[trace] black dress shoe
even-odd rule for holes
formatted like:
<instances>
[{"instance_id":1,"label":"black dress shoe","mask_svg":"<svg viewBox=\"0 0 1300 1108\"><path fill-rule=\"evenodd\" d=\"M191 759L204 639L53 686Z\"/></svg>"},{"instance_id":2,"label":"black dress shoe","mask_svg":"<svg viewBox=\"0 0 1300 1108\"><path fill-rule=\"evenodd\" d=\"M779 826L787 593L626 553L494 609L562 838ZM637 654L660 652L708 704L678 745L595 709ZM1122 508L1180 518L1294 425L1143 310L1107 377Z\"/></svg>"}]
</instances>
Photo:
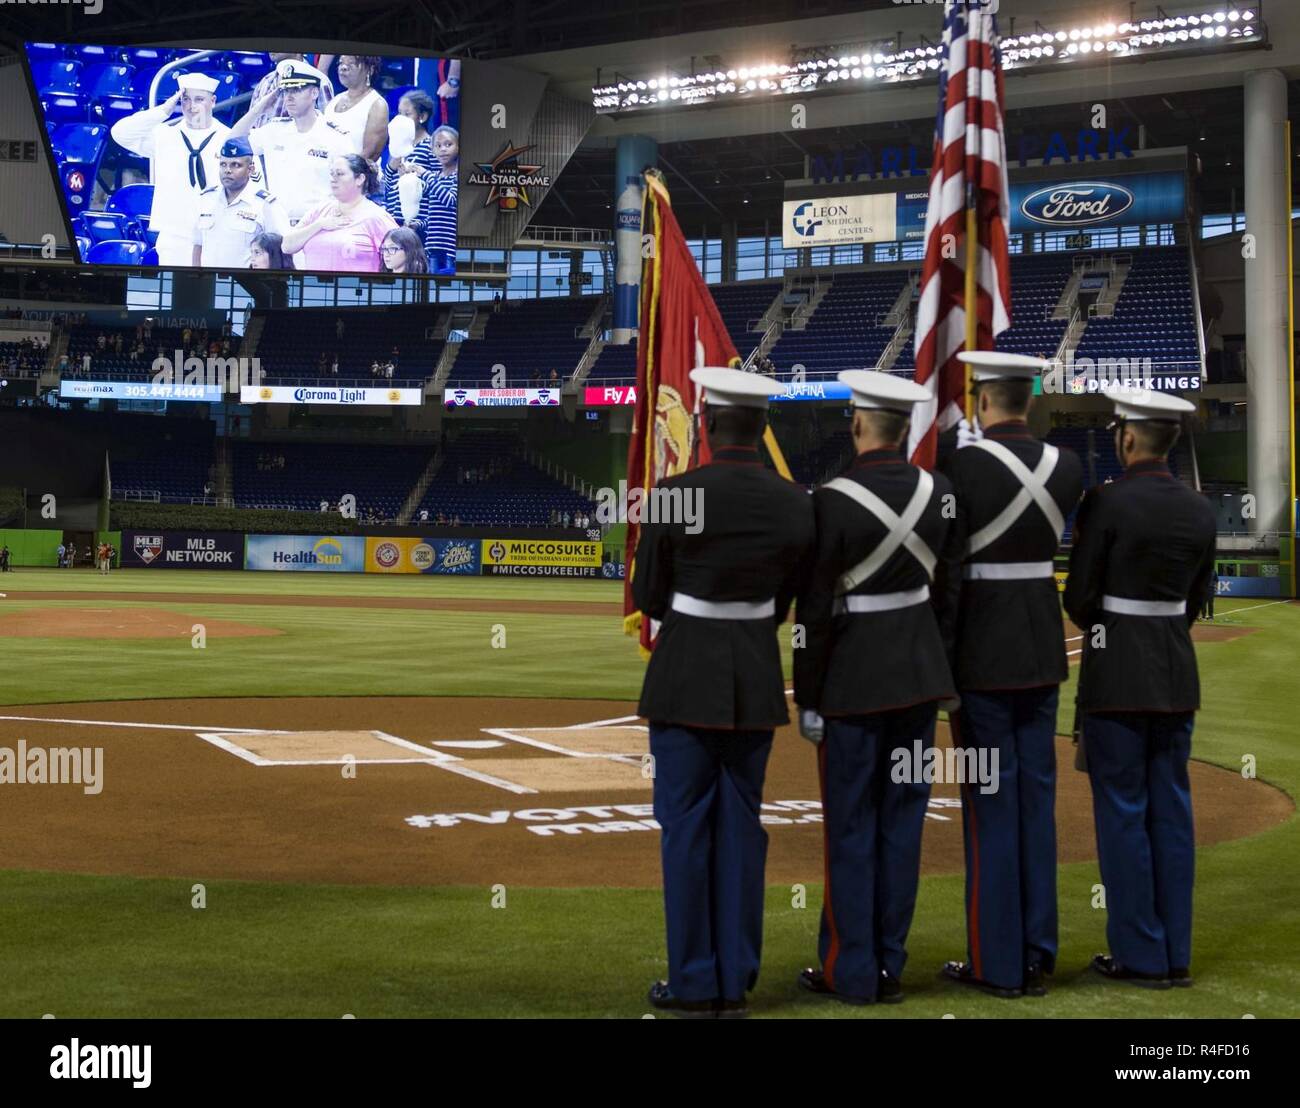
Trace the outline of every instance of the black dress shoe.
<instances>
[{"instance_id":1,"label":"black dress shoe","mask_svg":"<svg viewBox=\"0 0 1300 1108\"><path fill-rule=\"evenodd\" d=\"M651 1006L661 1011L665 1011L682 1018L710 1019L716 1017L716 1002L712 999L700 1001L688 1001L675 997L671 992L666 981L656 981L649 989L648 1000Z\"/></svg>"},{"instance_id":2,"label":"black dress shoe","mask_svg":"<svg viewBox=\"0 0 1300 1108\"><path fill-rule=\"evenodd\" d=\"M1040 964L1031 964L1025 970L1023 994L1030 997L1043 997L1047 995L1047 991L1044 972Z\"/></svg>"},{"instance_id":3,"label":"black dress shoe","mask_svg":"<svg viewBox=\"0 0 1300 1108\"><path fill-rule=\"evenodd\" d=\"M1188 968L1184 967L1172 968L1169 973L1170 984L1175 987L1186 988L1192 987L1193 981Z\"/></svg>"},{"instance_id":4,"label":"black dress shoe","mask_svg":"<svg viewBox=\"0 0 1300 1108\"><path fill-rule=\"evenodd\" d=\"M1152 974L1144 973L1124 967L1108 954L1096 954L1091 961L1090 968L1108 980L1119 981L1150 989L1163 990L1171 987L1170 977L1165 974Z\"/></svg>"},{"instance_id":5,"label":"black dress shoe","mask_svg":"<svg viewBox=\"0 0 1300 1108\"><path fill-rule=\"evenodd\" d=\"M747 1001L743 999L733 1000L722 999L715 1002L715 1016L719 1019L746 1019L749 1014Z\"/></svg>"},{"instance_id":6,"label":"black dress shoe","mask_svg":"<svg viewBox=\"0 0 1300 1108\"><path fill-rule=\"evenodd\" d=\"M944 977L959 984L979 989L989 995L1002 999L1020 999L1024 994L1022 989L999 986L976 977L970 964L962 961L950 961L944 964L941 972Z\"/></svg>"},{"instance_id":7,"label":"black dress shoe","mask_svg":"<svg viewBox=\"0 0 1300 1108\"><path fill-rule=\"evenodd\" d=\"M901 986L901 981L882 969L878 985L877 1002L891 1004L901 1003L904 998Z\"/></svg>"},{"instance_id":8,"label":"black dress shoe","mask_svg":"<svg viewBox=\"0 0 1300 1108\"><path fill-rule=\"evenodd\" d=\"M850 1005L858 1006L867 1005L873 1003L872 998L852 996L835 991L826 981L823 971L812 968L806 968L799 973L799 983L804 989L817 995L828 997Z\"/></svg>"}]
</instances>

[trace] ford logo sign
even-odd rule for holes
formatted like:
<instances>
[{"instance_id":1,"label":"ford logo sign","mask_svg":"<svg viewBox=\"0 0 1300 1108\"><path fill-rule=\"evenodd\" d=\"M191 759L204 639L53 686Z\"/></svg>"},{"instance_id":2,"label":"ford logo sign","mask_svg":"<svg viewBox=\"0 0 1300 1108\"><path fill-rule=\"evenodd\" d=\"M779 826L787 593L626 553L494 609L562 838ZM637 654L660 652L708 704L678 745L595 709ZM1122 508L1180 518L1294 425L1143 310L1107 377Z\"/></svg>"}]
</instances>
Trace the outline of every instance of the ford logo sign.
<instances>
[{"instance_id":1,"label":"ford logo sign","mask_svg":"<svg viewBox=\"0 0 1300 1108\"><path fill-rule=\"evenodd\" d=\"M1072 182L1043 188L1029 194L1021 203L1021 210L1028 219L1047 226L1072 227L1111 222L1134 205L1134 194L1123 186L1105 182Z\"/></svg>"}]
</instances>

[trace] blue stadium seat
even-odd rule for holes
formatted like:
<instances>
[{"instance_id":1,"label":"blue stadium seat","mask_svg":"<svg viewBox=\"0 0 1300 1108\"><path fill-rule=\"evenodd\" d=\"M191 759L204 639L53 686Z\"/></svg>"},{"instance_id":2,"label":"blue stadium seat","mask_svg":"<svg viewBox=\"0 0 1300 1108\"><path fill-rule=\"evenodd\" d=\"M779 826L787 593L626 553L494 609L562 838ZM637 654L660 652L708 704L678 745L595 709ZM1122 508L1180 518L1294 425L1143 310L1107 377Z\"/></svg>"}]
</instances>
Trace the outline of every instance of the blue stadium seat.
<instances>
[{"instance_id":1,"label":"blue stadium seat","mask_svg":"<svg viewBox=\"0 0 1300 1108\"><path fill-rule=\"evenodd\" d=\"M86 262L93 245L92 239L82 235L77 235L75 238L79 261Z\"/></svg>"},{"instance_id":2,"label":"blue stadium seat","mask_svg":"<svg viewBox=\"0 0 1300 1108\"><path fill-rule=\"evenodd\" d=\"M93 118L110 126L122 118L140 110L142 106L141 100L133 90L134 70L131 66L122 64L108 64L86 72L87 97Z\"/></svg>"},{"instance_id":3,"label":"blue stadium seat","mask_svg":"<svg viewBox=\"0 0 1300 1108\"><path fill-rule=\"evenodd\" d=\"M159 258L156 248L150 246L142 256L140 264L146 267L159 267Z\"/></svg>"},{"instance_id":4,"label":"blue stadium seat","mask_svg":"<svg viewBox=\"0 0 1300 1108\"><path fill-rule=\"evenodd\" d=\"M119 47L96 44L85 44L72 47L73 56L88 66L98 64L108 64L121 57L124 51Z\"/></svg>"},{"instance_id":5,"label":"blue stadium seat","mask_svg":"<svg viewBox=\"0 0 1300 1108\"><path fill-rule=\"evenodd\" d=\"M103 212L84 212L82 218L82 227L94 243L122 240L143 241L138 226L133 218L120 212L107 211Z\"/></svg>"},{"instance_id":6,"label":"blue stadium seat","mask_svg":"<svg viewBox=\"0 0 1300 1108\"><path fill-rule=\"evenodd\" d=\"M109 136L109 129L103 124L62 124L52 136L52 145L62 156L57 159L61 181L70 210L73 214L85 210L93 194L93 187Z\"/></svg>"},{"instance_id":7,"label":"blue stadium seat","mask_svg":"<svg viewBox=\"0 0 1300 1108\"><path fill-rule=\"evenodd\" d=\"M82 63L74 60L61 60L33 67L33 78L46 118L61 123L84 121L86 117L86 108L82 87Z\"/></svg>"},{"instance_id":8,"label":"blue stadium seat","mask_svg":"<svg viewBox=\"0 0 1300 1108\"><path fill-rule=\"evenodd\" d=\"M31 42L26 44L27 53L34 66L37 61L48 62L56 61L64 57L64 49L61 44L37 42Z\"/></svg>"},{"instance_id":9,"label":"blue stadium seat","mask_svg":"<svg viewBox=\"0 0 1300 1108\"><path fill-rule=\"evenodd\" d=\"M88 264L96 265L141 266L146 247L140 241L109 240L95 243L92 247L87 258Z\"/></svg>"},{"instance_id":10,"label":"blue stadium seat","mask_svg":"<svg viewBox=\"0 0 1300 1108\"><path fill-rule=\"evenodd\" d=\"M152 206L154 185L146 183L134 183L119 187L109 199L107 205L107 211L122 214L146 227Z\"/></svg>"}]
</instances>

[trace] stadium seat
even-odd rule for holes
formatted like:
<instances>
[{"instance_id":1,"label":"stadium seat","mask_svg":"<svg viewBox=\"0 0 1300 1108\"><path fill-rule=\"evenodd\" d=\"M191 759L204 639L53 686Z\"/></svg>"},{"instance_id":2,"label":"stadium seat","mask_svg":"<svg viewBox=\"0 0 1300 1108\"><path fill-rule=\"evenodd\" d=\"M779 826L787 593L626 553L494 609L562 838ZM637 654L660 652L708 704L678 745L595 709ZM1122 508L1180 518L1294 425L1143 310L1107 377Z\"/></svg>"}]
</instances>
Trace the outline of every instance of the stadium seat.
<instances>
[{"instance_id":1,"label":"stadium seat","mask_svg":"<svg viewBox=\"0 0 1300 1108\"><path fill-rule=\"evenodd\" d=\"M122 214L146 228L152 206L154 185L145 183L136 183L123 186L114 192L107 202L107 211Z\"/></svg>"},{"instance_id":2,"label":"stadium seat","mask_svg":"<svg viewBox=\"0 0 1300 1108\"><path fill-rule=\"evenodd\" d=\"M61 181L71 213L83 212L93 193L93 187L109 136L109 129L101 124L82 124L61 125L52 137L52 147L60 151L58 162Z\"/></svg>"},{"instance_id":3,"label":"stadium seat","mask_svg":"<svg viewBox=\"0 0 1300 1108\"><path fill-rule=\"evenodd\" d=\"M81 224L86 234L95 243L120 240L142 241L142 235L137 224L133 218L120 212L107 211L103 212L83 212Z\"/></svg>"},{"instance_id":4,"label":"stadium seat","mask_svg":"<svg viewBox=\"0 0 1300 1108\"><path fill-rule=\"evenodd\" d=\"M61 44L37 42L31 42L26 44L28 56L34 66L37 61L48 62L56 61L64 57L64 49Z\"/></svg>"},{"instance_id":5,"label":"stadium seat","mask_svg":"<svg viewBox=\"0 0 1300 1108\"><path fill-rule=\"evenodd\" d=\"M73 47L73 55L87 66L108 64L120 58L123 52L121 48L99 44L84 44Z\"/></svg>"},{"instance_id":6,"label":"stadium seat","mask_svg":"<svg viewBox=\"0 0 1300 1108\"><path fill-rule=\"evenodd\" d=\"M92 247L87 258L88 264L96 265L141 266L146 247L142 242L122 240L97 241Z\"/></svg>"},{"instance_id":7,"label":"stadium seat","mask_svg":"<svg viewBox=\"0 0 1300 1108\"><path fill-rule=\"evenodd\" d=\"M95 71L88 70L86 75L87 95L93 119L111 126L120 119L139 110L143 103L133 90L134 72L132 67L122 64L109 64L100 67Z\"/></svg>"},{"instance_id":8,"label":"stadium seat","mask_svg":"<svg viewBox=\"0 0 1300 1108\"><path fill-rule=\"evenodd\" d=\"M77 235L75 239L79 260L82 262L86 262L93 245L92 239L82 235Z\"/></svg>"},{"instance_id":9,"label":"stadium seat","mask_svg":"<svg viewBox=\"0 0 1300 1108\"><path fill-rule=\"evenodd\" d=\"M42 104L46 119L59 123L68 123L86 120L86 106L83 98L82 79L82 63L74 60L60 60L46 63L33 63L33 81Z\"/></svg>"}]
</instances>

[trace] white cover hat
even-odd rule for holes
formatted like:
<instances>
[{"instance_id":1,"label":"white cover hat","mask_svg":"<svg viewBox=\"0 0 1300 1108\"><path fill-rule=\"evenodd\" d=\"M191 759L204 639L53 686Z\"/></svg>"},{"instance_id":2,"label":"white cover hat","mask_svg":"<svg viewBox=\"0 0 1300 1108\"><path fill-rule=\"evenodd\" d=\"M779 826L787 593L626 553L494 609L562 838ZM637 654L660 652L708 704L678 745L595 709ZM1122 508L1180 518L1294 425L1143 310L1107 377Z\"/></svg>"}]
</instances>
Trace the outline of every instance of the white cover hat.
<instances>
[{"instance_id":1,"label":"white cover hat","mask_svg":"<svg viewBox=\"0 0 1300 1108\"><path fill-rule=\"evenodd\" d=\"M849 387L852 393L852 403L855 408L893 411L910 416L913 405L929 398L929 391L914 382L889 373L861 370L846 370L836 375L839 382Z\"/></svg>"},{"instance_id":2,"label":"white cover hat","mask_svg":"<svg viewBox=\"0 0 1300 1108\"><path fill-rule=\"evenodd\" d=\"M704 389L706 403L716 407L744 407L766 410L771 397L782 395L785 390L783 386L769 378L733 368L715 367L700 367L690 371L690 377L693 382Z\"/></svg>"},{"instance_id":3,"label":"white cover hat","mask_svg":"<svg viewBox=\"0 0 1300 1108\"><path fill-rule=\"evenodd\" d=\"M1116 415L1126 421L1162 421L1179 422L1184 414L1195 411L1195 404L1183 398L1165 393L1142 389L1118 389L1106 394L1114 406Z\"/></svg>"},{"instance_id":4,"label":"white cover hat","mask_svg":"<svg viewBox=\"0 0 1300 1108\"><path fill-rule=\"evenodd\" d=\"M998 380L1031 380L1041 374L1052 363L1040 358L996 351L962 351L957 354L959 360L971 366L973 381L977 383Z\"/></svg>"},{"instance_id":5,"label":"white cover hat","mask_svg":"<svg viewBox=\"0 0 1300 1108\"><path fill-rule=\"evenodd\" d=\"M177 84L180 89L185 90L203 91L209 93L216 93L219 83L215 78L201 73L184 73L177 76Z\"/></svg>"}]
</instances>

